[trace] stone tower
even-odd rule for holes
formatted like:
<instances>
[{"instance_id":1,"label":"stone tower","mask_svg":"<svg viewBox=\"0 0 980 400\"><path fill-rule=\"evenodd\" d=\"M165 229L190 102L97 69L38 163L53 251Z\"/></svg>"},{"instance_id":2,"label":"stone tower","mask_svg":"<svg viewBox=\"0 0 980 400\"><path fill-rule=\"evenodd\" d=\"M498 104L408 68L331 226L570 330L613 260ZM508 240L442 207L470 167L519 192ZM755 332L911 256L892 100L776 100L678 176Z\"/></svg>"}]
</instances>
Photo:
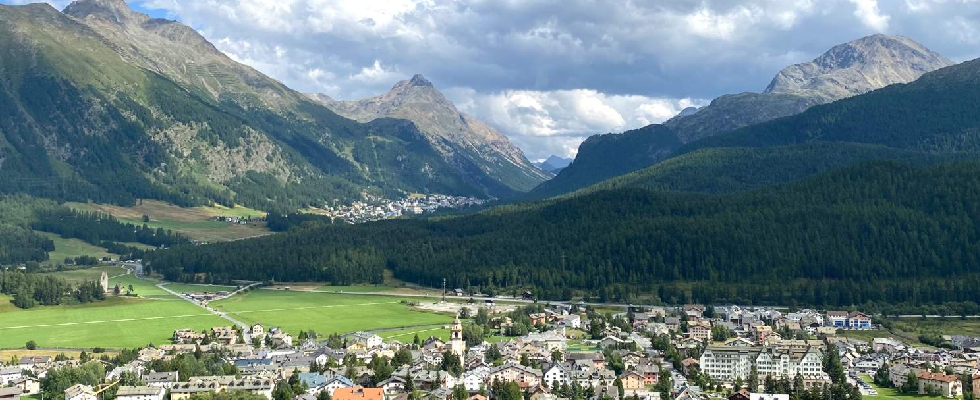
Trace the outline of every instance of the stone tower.
<instances>
[{"instance_id":1,"label":"stone tower","mask_svg":"<svg viewBox=\"0 0 980 400\"><path fill-rule=\"evenodd\" d=\"M100 277L100 286L104 293L108 293L109 291L109 278L106 272L104 271L103 271Z\"/></svg>"},{"instance_id":2,"label":"stone tower","mask_svg":"<svg viewBox=\"0 0 980 400\"><path fill-rule=\"evenodd\" d=\"M451 328L451 332L450 349L453 354L457 355L462 362L466 349L466 345L462 335L462 325L460 320L457 316Z\"/></svg>"}]
</instances>

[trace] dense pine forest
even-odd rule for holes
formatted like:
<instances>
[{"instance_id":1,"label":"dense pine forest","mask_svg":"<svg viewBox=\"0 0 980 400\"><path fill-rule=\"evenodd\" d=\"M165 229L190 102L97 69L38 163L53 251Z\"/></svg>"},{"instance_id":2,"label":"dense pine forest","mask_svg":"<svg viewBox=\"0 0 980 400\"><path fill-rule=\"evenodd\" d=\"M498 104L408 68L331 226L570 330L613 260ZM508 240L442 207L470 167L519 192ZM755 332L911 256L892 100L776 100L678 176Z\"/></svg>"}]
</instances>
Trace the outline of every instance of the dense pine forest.
<instances>
[{"instance_id":1,"label":"dense pine forest","mask_svg":"<svg viewBox=\"0 0 980 400\"><path fill-rule=\"evenodd\" d=\"M207 274L209 280L268 279L283 281L379 282L384 269L391 269L400 280L434 286L446 277L450 285L488 292L531 288L543 299L567 299L578 293L595 300L685 302L844 306L869 303L918 305L953 302L980 302L980 295L973 289L980 284L980 220L980 162L956 162L925 166L888 162L872 162L794 182L737 194L708 195L629 189L605 191L564 200L498 208L477 215L433 220L401 220L353 226L298 227L285 234L253 240L200 247L180 247L147 255L152 269L173 280L191 280Z\"/></svg>"}]
</instances>

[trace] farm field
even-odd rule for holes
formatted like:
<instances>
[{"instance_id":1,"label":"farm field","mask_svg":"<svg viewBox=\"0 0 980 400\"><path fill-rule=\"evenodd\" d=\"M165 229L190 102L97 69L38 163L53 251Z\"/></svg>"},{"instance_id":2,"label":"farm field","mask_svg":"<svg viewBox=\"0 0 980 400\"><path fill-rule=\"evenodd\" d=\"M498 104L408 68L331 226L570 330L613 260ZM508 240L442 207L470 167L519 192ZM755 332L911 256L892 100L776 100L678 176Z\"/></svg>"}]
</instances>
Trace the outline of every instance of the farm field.
<instances>
[{"instance_id":1,"label":"farm field","mask_svg":"<svg viewBox=\"0 0 980 400\"><path fill-rule=\"evenodd\" d=\"M266 227L264 223L257 223L246 225L239 225L209 220L215 216L256 217L265 216L264 212L242 207L229 208L220 206L184 208L176 206L163 202L151 200L143 200L142 204L131 207L123 207L112 205L89 203L67 203L70 207L83 211L97 211L107 213L124 222L171 230L182 233L195 240L211 242L231 240L264 235L271 233ZM144 214L149 218L149 222L142 221Z\"/></svg>"},{"instance_id":2,"label":"farm field","mask_svg":"<svg viewBox=\"0 0 980 400\"><path fill-rule=\"evenodd\" d=\"M227 313L232 317L249 324L258 323L268 326L277 326L293 334L297 334L302 330L312 329L321 334L340 333L387 328L411 327L420 325L447 324L453 320L453 316L413 310L400 302L402 298L370 295L348 295L328 293L270 290L263 289L237 295L228 299L212 302L211 307Z\"/></svg>"},{"instance_id":3,"label":"farm field","mask_svg":"<svg viewBox=\"0 0 980 400\"><path fill-rule=\"evenodd\" d=\"M227 291L231 292L237 289L235 286L212 285L182 284L172 283L166 285L166 288L178 293L195 293L206 292Z\"/></svg>"},{"instance_id":4,"label":"farm field","mask_svg":"<svg viewBox=\"0 0 980 400\"><path fill-rule=\"evenodd\" d=\"M116 266L95 266L93 267L54 272L50 272L50 274L60 277L70 282L75 283L97 280L100 278L102 272L104 271L111 277L127 273L124 268Z\"/></svg>"},{"instance_id":5,"label":"farm field","mask_svg":"<svg viewBox=\"0 0 980 400\"><path fill-rule=\"evenodd\" d=\"M167 342L174 329L181 328L204 329L220 325L228 325L227 321L215 316L192 304L169 296L173 301L119 297L111 297L103 302L80 305L39 307L27 310L18 309L9 302L9 297L0 297L0 348L22 348L27 341L34 340L42 347L89 348L95 347L116 348L129 348Z\"/></svg>"}]
</instances>

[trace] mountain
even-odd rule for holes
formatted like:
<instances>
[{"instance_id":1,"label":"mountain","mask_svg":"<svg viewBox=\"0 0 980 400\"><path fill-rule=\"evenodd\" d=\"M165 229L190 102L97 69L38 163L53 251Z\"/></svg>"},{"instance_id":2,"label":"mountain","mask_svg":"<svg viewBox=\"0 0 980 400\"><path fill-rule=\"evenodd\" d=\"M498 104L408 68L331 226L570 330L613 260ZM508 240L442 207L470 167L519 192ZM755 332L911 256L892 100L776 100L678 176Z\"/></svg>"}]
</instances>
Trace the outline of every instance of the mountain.
<instances>
[{"instance_id":1,"label":"mountain","mask_svg":"<svg viewBox=\"0 0 980 400\"><path fill-rule=\"evenodd\" d=\"M947 59L929 50L908 38L897 36L873 35L834 47L811 62L790 66L779 72L763 93L744 93L722 96L712 101L710 105L697 109L688 109L663 124L670 131L641 129L621 134L594 136L581 145L575 161L552 180L544 183L530 193L530 198L544 198L570 192L618 175L644 168L664 159L685 144L740 128L800 113L814 106L861 94L893 84L912 82L923 74L954 64ZM595 168L599 165L614 158L628 158L634 162L611 161L618 164L618 168ZM674 136L675 140L664 139L663 135ZM637 147L616 146L617 142ZM659 136L646 135L655 130ZM631 138L617 137L622 135L639 137Z\"/></svg>"},{"instance_id":2,"label":"mountain","mask_svg":"<svg viewBox=\"0 0 980 400\"><path fill-rule=\"evenodd\" d=\"M928 73L911 83L894 85L865 94L814 107L802 113L703 139L677 148L673 156L648 167L601 182L572 193L578 195L603 190L637 188L715 193L741 191L793 180L871 160L895 160L918 165L954 160L977 159L980 155L980 117L974 112L980 105L980 60L974 60Z\"/></svg>"},{"instance_id":3,"label":"mountain","mask_svg":"<svg viewBox=\"0 0 980 400\"><path fill-rule=\"evenodd\" d=\"M311 204L360 199L363 193L396 196L417 191L479 196L486 192L451 164L410 121L387 118L361 123L339 116L322 105L247 66L230 59L192 29L174 21L155 19L129 9L124 0L77 0L60 12L48 5L0 6L0 47L6 55L0 61L0 193L24 193L53 199L131 204L138 198L155 198L186 206L216 202L229 205L237 203L266 209L291 210Z\"/></svg>"},{"instance_id":4,"label":"mountain","mask_svg":"<svg viewBox=\"0 0 980 400\"><path fill-rule=\"evenodd\" d=\"M968 217L980 214L980 161L916 167L892 162L864 163L799 181L736 194L708 195L629 189L602 191L578 197L496 208L478 214L439 219L390 221L366 225L313 227L264 238L205 246L180 247L148 254L150 268L170 280L187 280L206 272L219 282L223 279L295 281L369 282L389 268L397 279L438 287L446 277L450 286L471 287L484 293L531 289L539 298L568 300L578 294L597 301L627 302L793 304L800 306L837 307L855 304L902 305L916 292L918 305L980 300L980 275L975 266L980 254L975 238L980 229L980 219ZM344 262L279 268L283 263L298 259L336 259Z\"/></svg>"},{"instance_id":5,"label":"mountain","mask_svg":"<svg viewBox=\"0 0 980 400\"><path fill-rule=\"evenodd\" d=\"M536 166L544 170L555 174L559 172L570 164L574 160L572 159L560 157L556 155L552 155L545 160L539 163L535 163Z\"/></svg>"},{"instance_id":6,"label":"mountain","mask_svg":"<svg viewBox=\"0 0 980 400\"><path fill-rule=\"evenodd\" d=\"M502 134L485 123L461 112L430 82L421 75L415 75L409 80L398 82L388 93L356 101L336 101L323 94L314 94L309 96L340 115L362 122L367 122L382 118L399 118L412 121L446 160L468 178L471 183L481 188L488 194L499 196L513 194L508 192L525 192L552 176L530 163L519 149Z\"/></svg>"}]
</instances>

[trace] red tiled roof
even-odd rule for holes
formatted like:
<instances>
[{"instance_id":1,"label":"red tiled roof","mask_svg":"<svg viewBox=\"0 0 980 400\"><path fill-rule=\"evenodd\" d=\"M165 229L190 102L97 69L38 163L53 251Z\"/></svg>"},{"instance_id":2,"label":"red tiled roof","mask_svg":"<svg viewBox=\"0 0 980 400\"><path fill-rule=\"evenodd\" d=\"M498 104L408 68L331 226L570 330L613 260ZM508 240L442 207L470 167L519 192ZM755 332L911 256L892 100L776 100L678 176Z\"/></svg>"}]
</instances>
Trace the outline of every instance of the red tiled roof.
<instances>
[{"instance_id":1,"label":"red tiled roof","mask_svg":"<svg viewBox=\"0 0 980 400\"><path fill-rule=\"evenodd\" d=\"M917 377L922 380L932 380L946 382L953 382L958 380L957 376L952 375L948 375L940 373L933 373L926 371L922 371L917 374Z\"/></svg>"}]
</instances>

